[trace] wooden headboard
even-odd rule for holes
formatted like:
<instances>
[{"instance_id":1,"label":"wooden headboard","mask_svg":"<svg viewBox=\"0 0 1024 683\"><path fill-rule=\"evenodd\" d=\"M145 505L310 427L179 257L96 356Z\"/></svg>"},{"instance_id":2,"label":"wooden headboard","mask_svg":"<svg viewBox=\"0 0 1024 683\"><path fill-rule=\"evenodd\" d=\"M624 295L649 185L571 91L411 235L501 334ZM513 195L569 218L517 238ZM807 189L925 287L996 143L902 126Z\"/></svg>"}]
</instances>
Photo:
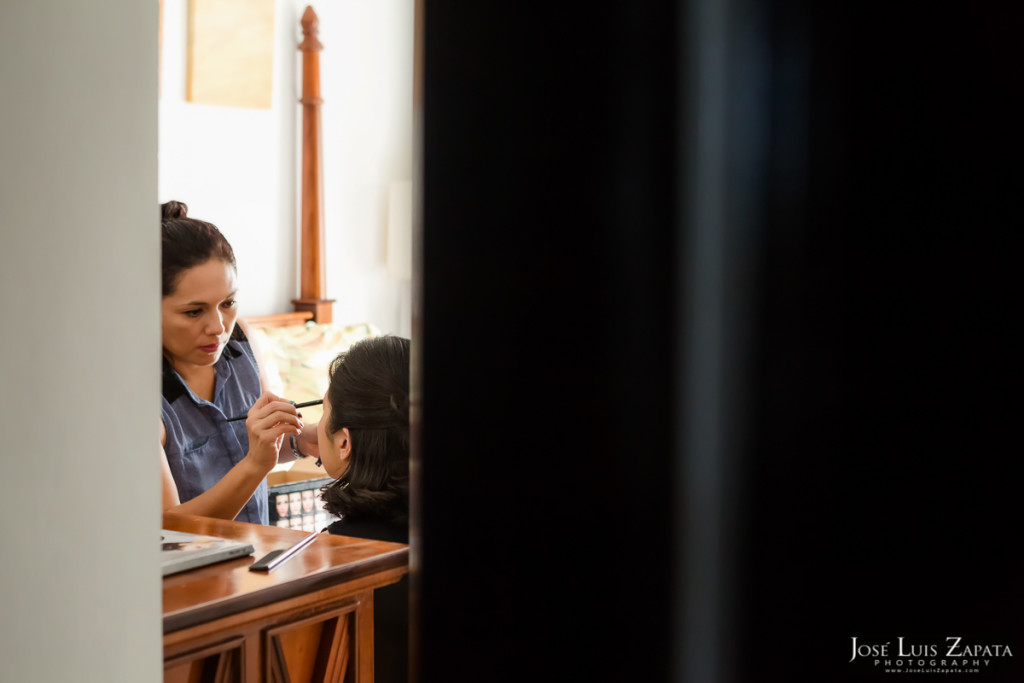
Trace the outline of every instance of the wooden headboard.
<instances>
[{"instance_id":1,"label":"wooden headboard","mask_svg":"<svg viewBox=\"0 0 1024 683\"><path fill-rule=\"evenodd\" d=\"M243 319L246 325L253 327L266 328L289 327L287 326L301 325L311 320L315 322L313 313L306 311L298 311L294 312L257 316L247 316Z\"/></svg>"},{"instance_id":2,"label":"wooden headboard","mask_svg":"<svg viewBox=\"0 0 1024 683\"><path fill-rule=\"evenodd\" d=\"M301 219L299 239L300 247L300 296L292 301L295 311L309 314L308 318L318 323L331 323L333 318L332 307L334 300L325 298L326 286L323 246L323 216L320 96L319 53L323 48L318 39L318 16L308 5L300 21L304 38L298 47L303 59L303 91L300 100L302 106Z\"/></svg>"}]
</instances>

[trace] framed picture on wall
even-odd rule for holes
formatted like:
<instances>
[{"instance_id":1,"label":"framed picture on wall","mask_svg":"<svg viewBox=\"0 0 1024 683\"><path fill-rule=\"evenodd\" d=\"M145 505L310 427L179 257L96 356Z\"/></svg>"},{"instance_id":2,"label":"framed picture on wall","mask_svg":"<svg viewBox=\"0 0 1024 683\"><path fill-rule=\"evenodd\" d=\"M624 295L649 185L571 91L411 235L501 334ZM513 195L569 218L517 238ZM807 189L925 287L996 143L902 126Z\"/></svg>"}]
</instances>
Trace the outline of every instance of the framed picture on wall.
<instances>
[{"instance_id":1,"label":"framed picture on wall","mask_svg":"<svg viewBox=\"0 0 1024 683\"><path fill-rule=\"evenodd\" d=\"M272 93L275 0L188 0L188 48L186 98L189 102L217 105L264 109L271 108Z\"/></svg>"}]
</instances>

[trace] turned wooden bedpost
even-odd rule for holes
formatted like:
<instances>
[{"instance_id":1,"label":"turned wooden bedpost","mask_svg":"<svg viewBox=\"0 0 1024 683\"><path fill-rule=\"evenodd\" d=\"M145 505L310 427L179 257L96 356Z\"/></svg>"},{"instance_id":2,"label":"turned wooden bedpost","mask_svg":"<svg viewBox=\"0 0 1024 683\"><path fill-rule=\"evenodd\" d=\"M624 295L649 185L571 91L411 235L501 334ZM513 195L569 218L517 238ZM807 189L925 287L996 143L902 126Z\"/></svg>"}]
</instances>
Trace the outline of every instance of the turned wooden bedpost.
<instances>
[{"instance_id":1,"label":"turned wooden bedpost","mask_svg":"<svg viewBox=\"0 0 1024 683\"><path fill-rule=\"evenodd\" d=\"M325 299L326 285L323 243L324 230L323 221L321 135L319 56L322 46L318 39L318 18L311 6L307 6L301 20L304 39L297 48L302 52L303 65L302 118L301 200L300 254L300 298L293 300L295 310L313 312L313 321L320 323L331 322L333 299Z\"/></svg>"}]
</instances>

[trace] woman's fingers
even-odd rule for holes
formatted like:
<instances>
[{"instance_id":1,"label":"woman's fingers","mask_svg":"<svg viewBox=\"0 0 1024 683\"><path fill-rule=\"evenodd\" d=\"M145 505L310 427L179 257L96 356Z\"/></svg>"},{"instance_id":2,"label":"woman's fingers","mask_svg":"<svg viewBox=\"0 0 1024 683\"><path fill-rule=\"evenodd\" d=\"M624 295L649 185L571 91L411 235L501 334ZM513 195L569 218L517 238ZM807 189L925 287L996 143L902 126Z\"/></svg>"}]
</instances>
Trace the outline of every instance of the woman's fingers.
<instances>
[{"instance_id":1,"label":"woman's fingers","mask_svg":"<svg viewBox=\"0 0 1024 683\"><path fill-rule=\"evenodd\" d=\"M265 424L268 419L275 418L278 420L282 419L293 422L297 421L301 422L301 417L294 405L289 402L283 401L272 401L250 412L250 418L254 418L254 422Z\"/></svg>"},{"instance_id":2,"label":"woman's fingers","mask_svg":"<svg viewBox=\"0 0 1024 683\"><path fill-rule=\"evenodd\" d=\"M289 410L298 413L291 402L275 396L272 394L263 393L250 410L249 415L257 414L257 415L275 410Z\"/></svg>"},{"instance_id":3,"label":"woman's fingers","mask_svg":"<svg viewBox=\"0 0 1024 683\"><path fill-rule=\"evenodd\" d=\"M264 391L258 398L249 411L248 415L252 415L254 411L258 412L263 410L269 405L273 403L277 403L290 406L291 402L268 391Z\"/></svg>"},{"instance_id":4,"label":"woman's fingers","mask_svg":"<svg viewBox=\"0 0 1024 683\"><path fill-rule=\"evenodd\" d=\"M253 420L250 428L254 433L269 432L275 430L280 430L280 433L286 433L299 434L304 424L300 418L294 413L289 413L285 411L275 411L275 412Z\"/></svg>"},{"instance_id":5,"label":"woman's fingers","mask_svg":"<svg viewBox=\"0 0 1024 683\"><path fill-rule=\"evenodd\" d=\"M249 411L247 419L247 425L250 429L257 428L265 429L269 426L281 421L297 425L301 428L302 422L297 410L292 403L269 392L264 392Z\"/></svg>"},{"instance_id":6,"label":"woman's fingers","mask_svg":"<svg viewBox=\"0 0 1024 683\"><path fill-rule=\"evenodd\" d=\"M270 467L277 462L284 435L301 433L303 424L293 404L269 392L263 392L248 413L246 423L250 444L250 453L259 463Z\"/></svg>"},{"instance_id":7,"label":"woman's fingers","mask_svg":"<svg viewBox=\"0 0 1024 683\"><path fill-rule=\"evenodd\" d=\"M267 404L273 401L283 401L283 399L265 390L258 398L250 411L254 410L258 410Z\"/></svg>"},{"instance_id":8,"label":"woman's fingers","mask_svg":"<svg viewBox=\"0 0 1024 683\"><path fill-rule=\"evenodd\" d=\"M305 425L293 403L268 392L263 392L249 412L246 422L246 426L250 436L250 446L262 453L266 450L266 458L276 458L281 445L281 439L286 435L300 436Z\"/></svg>"}]
</instances>

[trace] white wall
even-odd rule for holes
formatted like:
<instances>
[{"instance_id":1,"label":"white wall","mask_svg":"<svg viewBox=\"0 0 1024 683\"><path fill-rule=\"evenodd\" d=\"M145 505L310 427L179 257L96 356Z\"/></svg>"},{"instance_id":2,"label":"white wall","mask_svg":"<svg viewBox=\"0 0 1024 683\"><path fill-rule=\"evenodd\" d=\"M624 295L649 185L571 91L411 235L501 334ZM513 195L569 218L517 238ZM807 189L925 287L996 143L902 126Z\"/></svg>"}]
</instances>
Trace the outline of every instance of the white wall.
<instances>
[{"instance_id":1,"label":"white wall","mask_svg":"<svg viewBox=\"0 0 1024 683\"><path fill-rule=\"evenodd\" d=\"M0 431L3 435L4 514L0 517L0 681L86 681L136 683L161 680L161 581L159 569L160 498L156 432L159 413L159 278L159 249L157 212L156 3L125 0L85 3L75 0L0 3L0 337Z\"/></svg>"},{"instance_id":2,"label":"white wall","mask_svg":"<svg viewBox=\"0 0 1024 683\"><path fill-rule=\"evenodd\" d=\"M387 270L387 197L391 182L412 180L412 106L413 0L334 0L311 4L320 18L323 163L327 297L335 299L335 322L372 322L385 331L411 336L409 282L390 277ZM276 0L272 108L263 110L195 104L186 102L187 0L164 0L163 75L159 130L159 199L179 199L190 206L190 215L217 223L234 247L239 265L240 303L244 316L291 310L290 300L298 295L296 234L299 211L301 56L297 48L302 35L299 20L309 2Z\"/></svg>"}]
</instances>

